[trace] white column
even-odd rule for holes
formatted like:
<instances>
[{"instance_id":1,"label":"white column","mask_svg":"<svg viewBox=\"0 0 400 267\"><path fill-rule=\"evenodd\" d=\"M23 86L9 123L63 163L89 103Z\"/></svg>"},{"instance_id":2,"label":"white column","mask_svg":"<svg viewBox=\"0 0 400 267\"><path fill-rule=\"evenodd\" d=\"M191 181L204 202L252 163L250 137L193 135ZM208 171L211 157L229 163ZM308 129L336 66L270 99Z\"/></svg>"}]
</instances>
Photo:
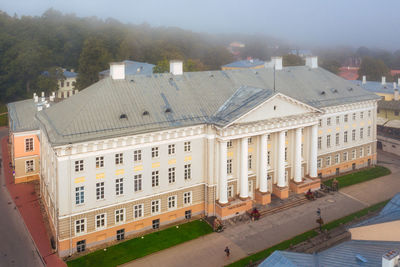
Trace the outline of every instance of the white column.
<instances>
[{"instance_id":1,"label":"white column","mask_svg":"<svg viewBox=\"0 0 400 267\"><path fill-rule=\"evenodd\" d=\"M302 135L302 130L301 128L297 128L295 132L295 153L294 172L294 181L296 182L300 182L302 181L301 166L301 155Z\"/></svg>"},{"instance_id":2,"label":"white column","mask_svg":"<svg viewBox=\"0 0 400 267\"><path fill-rule=\"evenodd\" d=\"M311 125L311 131L310 150L310 157L309 161L310 169L310 174L309 172L310 177L317 177L317 163L318 139L318 127L317 125L313 125L312 127Z\"/></svg>"},{"instance_id":3,"label":"white column","mask_svg":"<svg viewBox=\"0 0 400 267\"><path fill-rule=\"evenodd\" d=\"M248 196L248 138L242 138L241 141L241 147L240 168L240 197L243 198L247 198Z\"/></svg>"},{"instance_id":4,"label":"white column","mask_svg":"<svg viewBox=\"0 0 400 267\"><path fill-rule=\"evenodd\" d=\"M280 187L284 187L286 186L285 179L285 131L280 131L278 137L278 157L277 180L277 186Z\"/></svg>"},{"instance_id":5,"label":"white column","mask_svg":"<svg viewBox=\"0 0 400 267\"><path fill-rule=\"evenodd\" d=\"M264 193L268 192L268 187L267 174L268 170L267 159L268 149L267 138L267 134L260 136L260 154L259 158L260 174L259 180L260 178L260 186L259 188L260 192Z\"/></svg>"},{"instance_id":6,"label":"white column","mask_svg":"<svg viewBox=\"0 0 400 267\"><path fill-rule=\"evenodd\" d=\"M220 141L220 147L219 151L220 155L220 161L219 188L219 203L224 204L228 203L227 194L227 142L225 141Z\"/></svg>"}]
</instances>

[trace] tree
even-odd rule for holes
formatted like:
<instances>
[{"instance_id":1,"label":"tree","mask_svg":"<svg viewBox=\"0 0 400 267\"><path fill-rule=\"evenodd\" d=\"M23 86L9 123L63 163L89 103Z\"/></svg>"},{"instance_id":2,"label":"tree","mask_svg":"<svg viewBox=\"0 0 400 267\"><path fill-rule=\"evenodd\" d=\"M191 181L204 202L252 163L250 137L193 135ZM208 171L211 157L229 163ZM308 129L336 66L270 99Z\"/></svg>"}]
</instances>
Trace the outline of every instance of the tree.
<instances>
[{"instance_id":1,"label":"tree","mask_svg":"<svg viewBox=\"0 0 400 267\"><path fill-rule=\"evenodd\" d=\"M111 60L111 56L110 54L100 39L96 37L91 37L86 39L83 46L82 52L79 59L79 72L76 85L78 89L83 89L99 80L99 72L105 69L107 69L108 65Z\"/></svg>"},{"instance_id":2,"label":"tree","mask_svg":"<svg viewBox=\"0 0 400 267\"><path fill-rule=\"evenodd\" d=\"M321 65L321 67L335 74L337 74L339 73L339 69L341 66L339 62L335 60L323 60L320 65Z\"/></svg>"},{"instance_id":3,"label":"tree","mask_svg":"<svg viewBox=\"0 0 400 267\"><path fill-rule=\"evenodd\" d=\"M305 61L300 57L296 55L292 54L286 54L285 56L284 54L282 61L283 66L301 66L305 64Z\"/></svg>"},{"instance_id":4,"label":"tree","mask_svg":"<svg viewBox=\"0 0 400 267\"><path fill-rule=\"evenodd\" d=\"M169 61L166 59L159 61L153 69L153 72L156 73L168 73L169 71Z\"/></svg>"},{"instance_id":5,"label":"tree","mask_svg":"<svg viewBox=\"0 0 400 267\"><path fill-rule=\"evenodd\" d=\"M363 57L362 62L358 71L358 76L359 74L358 80L362 79L362 76L366 76L367 80L374 81L380 81L382 76L383 76L387 77L387 81L391 81L390 69L386 66L382 60L369 57Z\"/></svg>"},{"instance_id":6,"label":"tree","mask_svg":"<svg viewBox=\"0 0 400 267\"><path fill-rule=\"evenodd\" d=\"M59 90L58 84L58 81L62 81L66 79L63 75L63 71L62 68L56 67L51 67L53 68L49 68L49 70L39 75L37 79L37 85L39 90L48 93Z\"/></svg>"}]
</instances>

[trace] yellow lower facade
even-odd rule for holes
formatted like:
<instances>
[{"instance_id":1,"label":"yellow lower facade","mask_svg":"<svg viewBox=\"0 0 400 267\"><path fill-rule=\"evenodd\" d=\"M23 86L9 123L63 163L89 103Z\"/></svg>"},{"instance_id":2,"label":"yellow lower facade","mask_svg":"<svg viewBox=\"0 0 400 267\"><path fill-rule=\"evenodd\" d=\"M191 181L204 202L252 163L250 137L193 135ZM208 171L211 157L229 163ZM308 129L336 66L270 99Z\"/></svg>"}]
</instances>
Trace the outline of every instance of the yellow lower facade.
<instances>
[{"instance_id":1,"label":"yellow lower facade","mask_svg":"<svg viewBox=\"0 0 400 267\"><path fill-rule=\"evenodd\" d=\"M76 252L77 241L85 240L86 244L86 248L95 248L103 244L117 240L116 239L117 230L124 229L125 233L125 237L133 237L142 235L147 233L153 231L152 226L153 220L160 219L160 228L164 228L165 226L179 222L185 222L185 211L191 210L192 216L195 217L204 214L204 203L201 203L183 208L145 218L141 220L133 221L122 224L116 225L112 227L76 236L70 239L62 240L58 240L58 252L61 257L67 256Z\"/></svg>"}]
</instances>

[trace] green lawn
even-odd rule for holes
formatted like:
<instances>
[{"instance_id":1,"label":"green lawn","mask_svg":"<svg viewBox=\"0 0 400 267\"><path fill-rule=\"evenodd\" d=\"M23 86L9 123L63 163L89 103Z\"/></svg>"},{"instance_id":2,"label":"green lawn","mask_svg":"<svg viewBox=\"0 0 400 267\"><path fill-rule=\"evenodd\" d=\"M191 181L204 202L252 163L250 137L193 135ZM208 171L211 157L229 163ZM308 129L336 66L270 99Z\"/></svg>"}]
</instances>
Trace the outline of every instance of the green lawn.
<instances>
[{"instance_id":1,"label":"green lawn","mask_svg":"<svg viewBox=\"0 0 400 267\"><path fill-rule=\"evenodd\" d=\"M102 250L98 250L94 252L76 259L67 262L67 266L116 266L164 249L171 247L190 240L194 239L212 232L212 228L205 222L201 220L197 220L180 225L177 229L176 226L145 235L143 239L140 237L125 241L113 246L108 247L106 251Z\"/></svg>"},{"instance_id":2,"label":"green lawn","mask_svg":"<svg viewBox=\"0 0 400 267\"><path fill-rule=\"evenodd\" d=\"M390 174L391 172L390 170L382 166L377 166L357 172L337 177L336 178L339 183L339 189L348 186L363 182L377 178L383 176ZM331 187L333 179L331 179L324 182L324 184Z\"/></svg>"},{"instance_id":3,"label":"green lawn","mask_svg":"<svg viewBox=\"0 0 400 267\"><path fill-rule=\"evenodd\" d=\"M266 258L270 255L276 250L287 250L291 245L295 245L305 241L310 238L317 236L318 232L315 230L310 230L291 239L282 242L276 245L249 256L226 266L235 267L243 267L248 265L249 263L258 261ZM384 207L390 200L386 200L364 209L344 217L334 221L328 223L323 226L323 229L331 230L341 225L349 222L355 219L365 215L371 212L376 211Z\"/></svg>"}]
</instances>

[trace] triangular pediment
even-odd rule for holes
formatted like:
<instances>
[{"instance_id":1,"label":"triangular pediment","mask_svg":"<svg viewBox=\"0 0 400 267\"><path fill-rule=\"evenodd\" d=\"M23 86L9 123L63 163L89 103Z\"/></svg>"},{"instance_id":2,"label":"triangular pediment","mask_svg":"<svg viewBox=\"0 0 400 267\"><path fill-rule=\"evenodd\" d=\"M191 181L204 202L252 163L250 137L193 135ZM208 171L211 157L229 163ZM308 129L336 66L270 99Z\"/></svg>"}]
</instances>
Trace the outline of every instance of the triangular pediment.
<instances>
[{"instance_id":1,"label":"triangular pediment","mask_svg":"<svg viewBox=\"0 0 400 267\"><path fill-rule=\"evenodd\" d=\"M230 124L236 124L253 122L279 118L293 116L300 116L306 114L321 112L320 110L309 105L292 98L280 93L278 93L268 99L251 110L241 116Z\"/></svg>"}]
</instances>

